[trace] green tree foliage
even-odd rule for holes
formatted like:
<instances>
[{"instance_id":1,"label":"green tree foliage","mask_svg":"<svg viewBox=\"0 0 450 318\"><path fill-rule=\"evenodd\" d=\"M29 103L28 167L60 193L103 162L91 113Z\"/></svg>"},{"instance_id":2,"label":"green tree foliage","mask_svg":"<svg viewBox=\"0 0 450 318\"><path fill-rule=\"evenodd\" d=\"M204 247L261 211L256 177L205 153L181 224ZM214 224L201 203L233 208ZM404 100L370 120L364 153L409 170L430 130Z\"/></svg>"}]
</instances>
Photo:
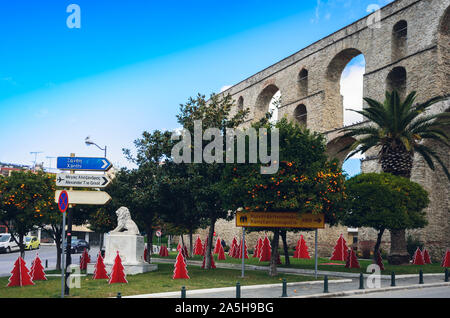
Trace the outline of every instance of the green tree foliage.
<instances>
[{"instance_id":1,"label":"green tree foliage","mask_svg":"<svg viewBox=\"0 0 450 318\"><path fill-rule=\"evenodd\" d=\"M325 152L326 148L323 136L317 133L313 133L299 125L283 118L274 125L279 131L279 150L280 166L278 172L274 174L260 174L260 163L252 164L235 164L227 166L226 175L223 181L223 195L226 200L228 209L234 211L240 208L244 211L264 212L268 211L279 212L290 212L324 214L326 223L333 225L337 223L337 215L343 211L344 191L344 177L336 161L328 161ZM274 252L278 250L279 228L261 229L254 230L269 230L273 232L272 248ZM276 275L276 254L272 253L271 268L271 274ZM272 124L265 122L253 126L258 128L261 124L267 128L270 136Z\"/></svg>"},{"instance_id":2,"label":"green tree foliage","mask_svg":"<svg viewBox=\"0 0 450 318\"><path fill-rule=\"evenodd\" d=\"M29 232L42 225L47 221L53 219L57 219L57 206L54 201L55 181L54 176L40 172L22 171L12 172L11 177L0 177L0 222L7 227L20 249L21 256L24 256L25 249L24 238Z\"/></svg>"},{"instance_id":3,"label":"green tree foliage","mask_svg":"<svg viewBox=\"0 0 450 318\"><path fill-rule=\"evenodd\" d=\"M374 257L376 257L381 241L383 233L386 229L392 230L422 228L427 224L425 209L429 204L428 194L420 185L405 178L392 175L388 173L368 173L355 176L345 182L347 198L347 207L344 214L340 214L340 222L346 226L355 227L372 227L378 231L378 237L374 252Z\"/></svg>"},{"instance_id":4,"label":"green tree foliage","mask_svg":"<svg viewBox=\"0 0 450 318\"><path fill-rule=\"evenodd\" d=\"M425 141L432 141L443 147L449 148L449 141L448 132L450 113L446 112L432 115L424 113L433 105L443 100L443 97L434 97L423 103L415 103L416 92L411 92L402 102L397 91L387 92L384 102L379 102L370 98L363 98L369 105L360 111L354 111L364 116L369 121L368 125L345 127L342 138L356 138L355 142L343 150L350 148L352 150L348 158L360 152L363 154L367 151L375 148L379 149L379 159L383 171L391 174L410 178L413 164L414 153L420 155L433 171L435 167L435 161L439 164L450 181L450 175L448 169L434 149L426 145ZM409 260L407 252L404 230L393 230L390 235L396 238L391 240L391 252L388 259L391 264L402 264Z\"/></svg>"},{"instance_id":5,"label":"green tree foliage","mask_svg":"<svg viewBox=\"0 0 450 318\"><path fill-rule=\"evenodd\" d=\"M208 241L206 249L207 253L211 253L215 223L218 219L227 218L228 212L221 197L222 193L224 170L228 164L218 162L210 163L197 163L189 164L187 172L192 182L190 190L196 205L196 210L199 214L200 218L206 222L209 226ZM202 127L202 136L207 128L218 128L224 137L228 128L236 128L242 124L245 118L248 113L248 109L238 111L236 114L231 112L234 102L230 95L218 95L212 94L209 100L206 100L204 95L199 95L195 98L190 98L187 103L180 105L180 112L177 116L178 122L194 137L194 122L201 119ZM210 258L206 256L205 269L211 269ZM211 142L207 140L202 140L202 151ZM192 159L194 159L194 155L191 151Z\"/></svg>"}]
</instances>

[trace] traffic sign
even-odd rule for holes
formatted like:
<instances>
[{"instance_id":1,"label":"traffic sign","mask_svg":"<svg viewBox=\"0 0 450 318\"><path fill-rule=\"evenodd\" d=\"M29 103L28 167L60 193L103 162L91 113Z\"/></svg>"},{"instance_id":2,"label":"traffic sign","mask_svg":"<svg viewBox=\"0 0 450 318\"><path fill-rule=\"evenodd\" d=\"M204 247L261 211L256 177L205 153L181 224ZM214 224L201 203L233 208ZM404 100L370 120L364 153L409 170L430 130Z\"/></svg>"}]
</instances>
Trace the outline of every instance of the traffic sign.
<instances>
[{"instance_id":1,"label":"traffic sign","mask_svg":"<svg viewBox=\"0 0 450 318\"><path fill-rule=\"evenodd\" d=\"M111 163L108 159L104 158L88 157L57 157L57 168L63 170L73 170L96 171L106 171L112 167Z\"/></svg>"},{"instance_id":2,"label":"traffic sign","mask_svg":"<svg viewBox=\"0 0 450 318\"><path fill-rule=\"evenodd\" d=\"M67 191L63 190L64 191L61 191L58 197L58 207L61 213L63 213L67 210L69 203L69 199Z\"/></svg>"},{"instance_id":3,"label":"traffic sign","mask_svg":"<svg viewBox=\"0 0 450 318\"><path fill-rule=\"evenodd\" d=\"M161 237L162 233L161 230L157 230L155 234L156 234L157 237Z\"/></svg>"},{"instance_id":4,"label":"traffic sign","mask_svg":"<svg viewBox=\"0 0 450 318\"><path fill-rule=\"evenodd\" d=\"M67 192L69 199L69 204L80 204L99 205L103 205L112 200L108 193L101 191L86 191L68 190ZM56 190L55 195L55 202L57 202L60 194L63 190Z\"/></svg>"},{"instance_id":5,"label":"traffic sign","mask_svg":"<svg viewBox=\"0 0 450 318\"><path fill-rule=\"evenodd\" d=\"M236 227L270 227L293 228L325 228L324 219L324 213L317 214L307 213L300 214L297 212L236 212Z\"/></svg>"},{"instance_id":6,"label":"traffic sign","mask_svg":"<svg viewBox=\"0 0 450 318\"><path fill-rule=\"evenodd\" d=\"M111 181L107 176L100 174L88 174L90 175L82 174L73 174L63 173L61 174L57 174L56 181L56 186L67 187L80 187L101 188L106 187Z\"/></svg>"}]
</instances>

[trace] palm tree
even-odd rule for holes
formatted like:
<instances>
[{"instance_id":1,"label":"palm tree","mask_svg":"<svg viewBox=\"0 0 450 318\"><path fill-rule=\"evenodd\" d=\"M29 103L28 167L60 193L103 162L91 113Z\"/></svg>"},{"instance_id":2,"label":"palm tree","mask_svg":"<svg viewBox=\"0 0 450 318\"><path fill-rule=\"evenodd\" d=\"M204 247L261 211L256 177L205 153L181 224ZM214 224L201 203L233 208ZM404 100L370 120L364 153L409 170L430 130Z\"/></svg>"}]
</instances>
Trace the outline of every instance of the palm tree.
<instances>
[{"instance_id":1,"label":"palm tree","mask_svg":"<svg viewBox=\"0 0 450 318\"><path fill-rule=\"evenodd\" d=\"M414 104L416 97L416 92L411 92L402 102L397 91L386 92L385 102L381 103L370 98L363 98L369 106L360 111L352 110L362 115L369 121L368 125L348 127L343 129L342 139L350 137L359 137L356 141L341 150L342 151L350 149L351 151L347 159L358 153L364 153L371 149L379 149L378 157L383 171L410 179L413 165L414 154L420 155L432 170L435 170L435 161L440 165L450 181L450 175L448 169L435 150L425 144L425 140L434 141L443 146L449 147L449 138L446 131L449 126L450 113L446 112L432 115L423 114L432 105L445 99L441 97L435 97L423 103ZM405 229L391 229L391 250L388 263L395 264L407 263L409 259L406 248Z\"/></svg>"}]
</instances>

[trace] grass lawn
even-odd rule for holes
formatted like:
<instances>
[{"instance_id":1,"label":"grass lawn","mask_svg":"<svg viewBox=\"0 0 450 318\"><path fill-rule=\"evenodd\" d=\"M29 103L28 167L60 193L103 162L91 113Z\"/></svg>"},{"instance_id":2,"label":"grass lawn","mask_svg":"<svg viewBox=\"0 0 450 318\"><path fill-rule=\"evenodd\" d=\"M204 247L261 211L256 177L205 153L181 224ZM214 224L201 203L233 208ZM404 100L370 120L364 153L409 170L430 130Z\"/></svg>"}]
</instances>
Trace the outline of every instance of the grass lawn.
<instances>
[{"instance_id":1,"label":"grass lawn","mask_svg":"<svg viewBox=\"0 0 450 318\"><path fill-rule=\"evenodd\" d=\"M281 274L276 277L269 277L267 272L257 271L245 271L245 278L240 278L241 270L221 269L204 270L197 266L187 266L189 277L191 278L187 280L183 279L172 280L174 264L158 264L158 270L154 272L127 276L128 284L116 284L108 285L107 280L92 280L92 274L81 278L81 288L77 289L71 289L71 297L115 297L119 291L123 296L130 295L176 291L180 291L181 287L185 286L187 290L224 287L234 287L239 280L241 286L263 284L267 284L282 283L282 278L285 278L287 282L299 282L303 281L314 280L313 277L294 275ZM37 281L34 286L12 287L5 287L8 283L8 277L0 277L0 298L16 298L20 297L25 298L43 298L60 297L61 289L61 277L48 277L48 281ZM48 273L57 273L54 271L48 271Z\"/></svg>"},{"instance_id":2,"label":"grass lawn","mask_svg":"<svg viewBox=\"0 0 450 318\"><path fill-rule=\"evenodd\" d=\"M429 264L425 265L389 265L387 261L383 261L385 269L381 274L389 275L394 271L396 275L407 274L419 274L419 270L422 269L424 273L444 273L444 268L440 266L440 263ZM368 265L372 264L372 260L359 260L361 268L359 269L356 268L352 269L344 268L345 262L335 261L330 261L329 258L318 258L318 270L343 272L358 273L362 272L365 273ZM308 269L314 270L315 265L313 255L311 255L312 259L295 259L290 256L290 266L284 265L284 256L281 256L282 265L278 267ZM268 266L270 262L259 262L258 258L253 258L249 252L249 259L245 259L245 265L251 265ZM226 255L227 259L224 261L217 261L217 257L215 257L215 263L226 263L241 264L243 260L229 257ZM198 256L188 259L202 261L204 257ZM170 252L168 258L176 258L176 252ZM319 265L322 263L339 263L344 265ZM155 255L152 257L160 257Z\"/></svg>"}]
</instances>

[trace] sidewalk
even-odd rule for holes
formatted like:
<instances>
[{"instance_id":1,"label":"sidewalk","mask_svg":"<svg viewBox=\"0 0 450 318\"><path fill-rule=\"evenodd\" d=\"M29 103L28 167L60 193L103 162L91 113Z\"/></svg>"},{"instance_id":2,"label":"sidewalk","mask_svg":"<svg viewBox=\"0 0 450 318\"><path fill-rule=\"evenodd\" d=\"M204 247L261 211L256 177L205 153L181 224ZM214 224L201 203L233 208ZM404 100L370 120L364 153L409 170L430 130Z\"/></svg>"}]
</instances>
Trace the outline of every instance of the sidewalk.
<instances>
[{"instance_id":1,"label":"sidewalk","mask_svg":"<svg viewBox=\"0 0 450 318\"><path fill-rule=\"evenodd\" d=\"M391 287L391 280L385 278L380 280L381 285L380 288L368 288L368 280L366 279L370 274L365 275L364 284L364 289L359 289L359 274L354 274L335 272L318 271L319 278L326 274L329 277L340 277L340 279L328 280L328 293L324 293L324 284L323 280L306 282L292 283L287 283L287 297L333 297L353 295L364 293L369 293L380 292L388 290L397 290L417 288L426 288L444 286L448 286L450 291L450 282L444 282L444 274L424 274L424 284L419 284L419 275L396 275L396 287ZM278 298L282 296L282 282L280 284L241 286L240 298ZM236 298L236 287L227 287L225 288L219 288L195 290L186 290L186 298ZM123 298L181 298L181 291L172 292L129 296ZM314 271L303 270L299 269L288 269L278 268L280 273L285 272L290 274L305 275L314 275ZM216 264L216 267L240 269L242 265L236 264ZM246 265L244 270L268 270L267 266L260 266ZM172 263L175 260L161 259L154 258L151 262ZM188 265L195 266L202 266L200 261L188 261Z\"/></svg>"}]
</instances>

